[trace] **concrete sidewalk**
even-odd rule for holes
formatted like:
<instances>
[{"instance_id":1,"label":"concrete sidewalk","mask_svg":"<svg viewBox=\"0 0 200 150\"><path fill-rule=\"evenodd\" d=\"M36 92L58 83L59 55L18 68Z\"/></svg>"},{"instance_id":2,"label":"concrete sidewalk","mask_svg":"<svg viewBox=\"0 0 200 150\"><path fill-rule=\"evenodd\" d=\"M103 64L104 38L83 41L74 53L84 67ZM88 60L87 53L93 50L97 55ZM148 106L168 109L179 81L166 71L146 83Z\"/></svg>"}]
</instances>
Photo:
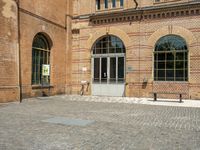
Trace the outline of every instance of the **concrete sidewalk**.
<instances>
[{"instance_id":1,"label":"concrete sidewalk","mask_svg":"<svg viewBox=\"0 0 200 150\"><path fill-rule=\"evenodd\" d=\"M83 101L100 102L117 103L121 103L138 104L154 105L167 106L185 107L189 107L200 108L200 100L195 100L183 99L183 102L181 103L180 104L179 99L158 99L157 101L153 101L153 98L145 98L127 97L115 97L97 96L88 96L70 95L63 95L59 96L55 96L56 97L59 97L63 99L67 99L73 101ZM52 97L49 98L53 98L54 96Z\"/></svg>"}]
</instances>

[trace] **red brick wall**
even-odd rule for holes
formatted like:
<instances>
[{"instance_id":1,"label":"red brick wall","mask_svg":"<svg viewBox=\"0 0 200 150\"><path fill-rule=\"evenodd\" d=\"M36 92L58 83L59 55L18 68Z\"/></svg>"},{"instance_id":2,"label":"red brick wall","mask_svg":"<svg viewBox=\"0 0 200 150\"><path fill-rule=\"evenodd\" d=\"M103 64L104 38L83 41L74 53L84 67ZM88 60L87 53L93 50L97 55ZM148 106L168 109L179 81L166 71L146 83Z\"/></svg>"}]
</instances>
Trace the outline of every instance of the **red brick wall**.
<instances>
[{"instance_id":1,"label":"red brick wall","mask_svg":"<svg viewBox=\"0 0 200 150\"><path fill-rule=\"evenodd\" d=\"M17 17L17 6L14 0L1 0L0 3L0 102L13 101L19 100L18 99L19 95L18 91L19 87L18 76L18 38Z\"/></svg>"}]
</instances>

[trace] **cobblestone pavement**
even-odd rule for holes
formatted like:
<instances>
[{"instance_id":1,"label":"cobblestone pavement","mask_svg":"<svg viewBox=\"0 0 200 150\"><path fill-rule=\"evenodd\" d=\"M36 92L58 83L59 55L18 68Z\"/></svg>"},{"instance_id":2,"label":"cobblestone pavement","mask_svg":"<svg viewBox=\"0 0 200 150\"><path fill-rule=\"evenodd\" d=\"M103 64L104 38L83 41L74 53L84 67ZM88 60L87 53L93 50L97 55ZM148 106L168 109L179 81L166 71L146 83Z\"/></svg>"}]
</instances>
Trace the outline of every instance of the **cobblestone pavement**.
<instances>
[{"instance_id":1,"label":"cobblestone pavement","mask_svg":"<svg viewBox=\"0 0 200 150\"><path fill-rule=\"evenodd\" d=\"M91 97L67 96L54 96L56 97L36 98L25 100L21 104L17 103L1 104L0 107L0 150L66 150L70 149L77 150L135 150L186 150L200 150L200 108L181 107L169 106L159 106L136 104L117 103L95 102L90 101ZM74 125L65 125L61 123L57 124L44 121L56 117L60 117L68 119L92 120L92 123L84 126ZM98 97L104 101L111 101L116 98Z\"/></svg>"}]
</instances>

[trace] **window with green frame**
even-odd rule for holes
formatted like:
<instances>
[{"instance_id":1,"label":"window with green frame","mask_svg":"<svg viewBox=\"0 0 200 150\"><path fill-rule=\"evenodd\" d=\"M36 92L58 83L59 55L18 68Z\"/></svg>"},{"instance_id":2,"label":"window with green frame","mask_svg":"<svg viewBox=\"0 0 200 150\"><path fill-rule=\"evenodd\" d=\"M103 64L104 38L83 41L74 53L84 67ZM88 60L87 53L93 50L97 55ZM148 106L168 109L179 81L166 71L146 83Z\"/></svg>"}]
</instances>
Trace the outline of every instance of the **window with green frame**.
<instances>
[{"instance_id":1,"label":"window with green frame","mask_svg":"<svg viewBox=\"0 0 200 150\"><path fill-rule=\"evenodd\" d=\"M156 44L154 52L154 80L157 81L188 81L188 50L187 45L185 41L182 37L175 35L168 35L159 39Z\"/></svg>"},{"instance_id":2,"label":"window with green frame","mask_svg":"<svg viewBox=\"0 0 200 150\"><path fill-rule=\"evenodd\" d=\"M47 39L43 34L39 33L35 36L35 37L33 41L32 48L32 85L49 85L50 81L50 80L49 76L42 76L42 65L45 64L50 64L50 47Z\"/></svg>"}]
</instances>

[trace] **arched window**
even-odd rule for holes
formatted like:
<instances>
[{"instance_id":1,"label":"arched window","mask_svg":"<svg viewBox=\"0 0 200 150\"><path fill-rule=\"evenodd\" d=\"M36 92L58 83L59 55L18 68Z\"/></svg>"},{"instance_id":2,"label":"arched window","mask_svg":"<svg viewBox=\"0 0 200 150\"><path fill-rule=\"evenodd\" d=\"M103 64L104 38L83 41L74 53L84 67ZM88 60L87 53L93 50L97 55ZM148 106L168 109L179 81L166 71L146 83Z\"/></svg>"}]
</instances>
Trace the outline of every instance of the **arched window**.
<instances>
[{"instance_id":1,"label":"arched window","mask_svg":"<svg viewBox=\"0 0 200 150\"><path fill-rule=\"evenodd\" d=\"M32 85L39 85L43 84L44 85L48 85L50 81L49 76L42 76L42 65L46 65L50 64L50 47L49 43L47 39L43 34L39 33L34 37L34 38L32 46Z\"/></svg>"},{"instance_id":2,"label":"arched window","mask_svg":"<svg viewBox=\"0 0 200 150\"><path fill-rule=\"evenodd\" d=\"M110 35L108 35L101 38L97 41L96 42L93 47L93 81L96 82L101 83L105 82L110 83L115 83L124 82L125 72L125 47L123 43L118 37Z\"/></svg>"},{"instance_id":3,"label":"arched window","mask_svg":"<svg viewBox=\"0 0 200 150\"><path fill-rule=\"evenodd\" d=\"M187 45L185 41L182 37L174 35L168 35L159 39L156 44L154 54L154 80L157 81L188 81L188 50Z\"/></svg>"}]
</instances>

